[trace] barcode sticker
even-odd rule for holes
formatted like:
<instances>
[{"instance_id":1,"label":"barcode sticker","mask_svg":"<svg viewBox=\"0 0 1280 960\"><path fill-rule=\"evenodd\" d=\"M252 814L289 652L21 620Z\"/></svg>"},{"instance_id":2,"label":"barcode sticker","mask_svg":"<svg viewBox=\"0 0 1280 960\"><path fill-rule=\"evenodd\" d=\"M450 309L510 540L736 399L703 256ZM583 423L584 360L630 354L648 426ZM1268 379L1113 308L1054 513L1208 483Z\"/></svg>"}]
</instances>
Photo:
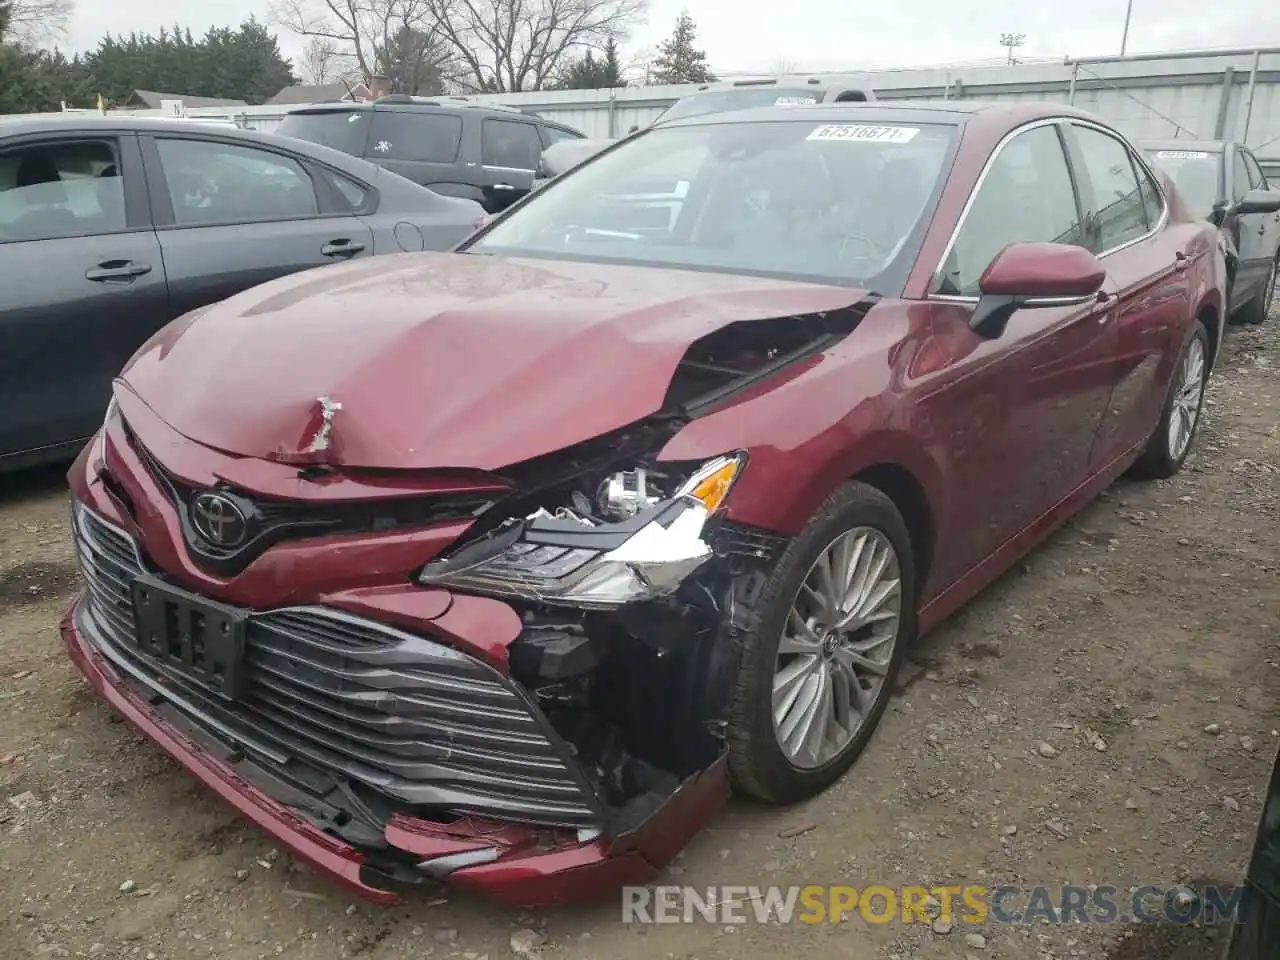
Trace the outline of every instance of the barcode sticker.
<instances>
[{"instance_id":1,"label":"barcode sticker","mask_svg":"<svg viewBox=\"0 0 1280 960\"><path fill-rule=\"evenodd\" d=\"M1162 150L1156 153L1157 159L1174 160L1209 160L1211 155L1207 152L1195 151Z\"/></svg>"},{"instance_id":2,"label":"barcode sticker","mask_svg":"<svg viewBox=\"0 0 1280 960\"><path fill-rule=\"evenodd\" d=\"M896 126L845 124L827 124L817 128L808 135L807 140L824 141L844 141L903 144L909 142L920 132L919 128Z\"/></svg>"},{"instance_id":3,"label":"barcode sticker","mask_svg":"<svg viewBox=\"0 0 1280 960\"><path fill-rule=\"evenodd\" d=\"M817 102L816 98L805 96L780 96L775 101L775 105L787 106L798 105L811 105Z\"/></svg>"}]
</instances>

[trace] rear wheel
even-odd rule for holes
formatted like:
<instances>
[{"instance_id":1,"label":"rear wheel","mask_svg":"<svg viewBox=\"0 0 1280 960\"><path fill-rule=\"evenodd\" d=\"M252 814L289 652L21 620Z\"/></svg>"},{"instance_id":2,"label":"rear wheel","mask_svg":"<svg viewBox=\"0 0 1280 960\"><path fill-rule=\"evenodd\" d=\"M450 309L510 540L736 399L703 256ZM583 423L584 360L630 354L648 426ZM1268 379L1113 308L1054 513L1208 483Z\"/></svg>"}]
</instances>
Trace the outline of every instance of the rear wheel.
<instances>
[{"instance_id":1,"label":"rear wheel","mask_svg":"<svg viewBox=\"0 0 1280 960\"><path fill-rule=\"evenodd\" d=\"M1240 309L1240 317L1246 323L1254 325L1261 325L1267 318L1271 302L1274 295L1277 277L1277 265L1280 260L1280 253L1272 263L1263 290L1257 298Z\"/></svg>"},{"instance_id":2,"label":"rear wheel","mask_svg":"<svg viewBox=\"0 0 1280 960\"><path fill-rule=\"evenodd\" d=\"M911 542L903 519L890 498L867 484L851 483L836 489L782 556L761 596L754 627L744 638L729 727L730 767L736 784L745 792L770 802L789 802L813 796L842 776L863 750L884 712L908 642L915 634L916 581Z\"/></svg>"},{"instance_id":3,"label":"rear wheel","mask_svg":"<svg viewBox=\"0 0 1280 960\"><path fill-rule=\"evenodd\" d=\"M1198 319L1184 346L1174 373L1159 425L1131 471L1134 476L1146 479L1168 478L1178 472L1189 453L1199 422L1208 370L1208 338L1205 326Z\"/></svg>"}]
</instances>

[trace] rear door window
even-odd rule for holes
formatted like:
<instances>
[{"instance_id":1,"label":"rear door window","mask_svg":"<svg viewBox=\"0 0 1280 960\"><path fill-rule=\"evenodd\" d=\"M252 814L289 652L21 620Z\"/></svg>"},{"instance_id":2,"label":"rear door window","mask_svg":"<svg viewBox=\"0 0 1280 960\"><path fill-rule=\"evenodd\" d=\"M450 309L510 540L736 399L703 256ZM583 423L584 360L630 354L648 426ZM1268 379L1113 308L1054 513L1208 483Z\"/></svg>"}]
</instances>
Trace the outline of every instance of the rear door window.
<instances>
[{"instance_id":1,"label":"rear door window","mask_svg":"<svg viewBox=\"0 0 1280 960\"><path fill-rule=\"evenodd\" d=\"M312 180L300 163L290 157L271 151L212 141L158 138L156 142L173 209L174 222L179 225L193 225L291 219L318 215L319 206Z\"/></svg>"},{"instance_id":2,"label":"rear door window","mask_svg":"<svg viewBox=\"0 0 1280 960\"><path fill-rule=\"evenodd\" d=\"M1076 124L1073 128L1091 187L1082 197L1086 211L1086 218L1097 252L1104 253L1144 236L1154 226L1147 221L1147 206L1141 193L1135 170L1140 166L1122 141L1097 129Z\"/></svg>"},{"instance_id":3,"label":"rear door window","mask_svg":"<svg viewBox=\"0 0 1280 960\"><path fill-rule=\"evenodd\" d=\"M378 159L440 163L452 163L457 159L462 131L462 118L454 114L421 112L378 110L374 114L368 154L371 159Z\"/></svg>"},{"instance_id":4,"label":"rear door window","mask_svg":"<svg viewBox=\"0 0 1280 960\"><path fill-rule=\"evenodd\" d=\"M482 129L482 163L486 166L529 171L535 170L541 157L542 144L534 124L524 122L495 119L484 119Z\"/></svg>"}]
</instances>

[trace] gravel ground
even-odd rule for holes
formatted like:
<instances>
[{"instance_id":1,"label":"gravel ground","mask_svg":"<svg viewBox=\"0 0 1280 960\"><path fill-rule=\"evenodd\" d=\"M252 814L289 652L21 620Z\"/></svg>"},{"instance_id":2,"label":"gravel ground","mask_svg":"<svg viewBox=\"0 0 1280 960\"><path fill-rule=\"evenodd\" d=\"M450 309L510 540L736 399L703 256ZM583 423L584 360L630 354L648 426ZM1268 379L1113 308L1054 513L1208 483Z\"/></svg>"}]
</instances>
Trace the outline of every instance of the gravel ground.
<instances>
[{"instance_id":1,"label":"gravel ground","mask_svg":"<svg viewBox=\"0 0 1280 960\"><path fill-rule=\"evenodd\" d=\"M872 746L843 782L807 805L775 810L737 801L672 866L665 882L767 884L1134 884L1239 880L1280 736L1279 561L1275 547L1280 529L1280 318L1260 328L1231 328L1193 461L1171 482L1119 483L915 651L913 665ZM521 914L445 891L387 911L365 906L293 862L111 715L89 692L61 651L54 624L76 587L60 469L0 479L0 957L188 958L502 958L517 953L569 958L772 958L802 951L835 958L1185 960L1217 956L1212 930L1105 926L936 925L868 924L858 917L840 925L625 926L618 904Z\"/></svg>"}]
</instances>

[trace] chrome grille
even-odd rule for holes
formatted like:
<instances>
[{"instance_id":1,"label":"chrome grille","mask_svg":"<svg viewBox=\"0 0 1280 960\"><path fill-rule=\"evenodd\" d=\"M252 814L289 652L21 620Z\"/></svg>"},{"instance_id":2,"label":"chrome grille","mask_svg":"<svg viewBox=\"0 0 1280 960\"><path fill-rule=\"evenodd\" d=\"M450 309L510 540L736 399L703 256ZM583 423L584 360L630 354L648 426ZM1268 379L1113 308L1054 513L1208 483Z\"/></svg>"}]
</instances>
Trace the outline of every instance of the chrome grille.
<instances>
[{"instance_id":1,"label":"chrome grille","mask_svg":"<svg viewBox=\"0 0 1280 960\"><path fill-rule=\"evenodd\" d=\"M88 590L81 614L90 641L121 669L169 701L193 721L278 764L295 760L352 778L404 803L542 824L590 826L599 820L595 797L571 769L569 753L519 688L484 663L435 641L322 606L287 608L250 615L247 633L248 695L231 704L139 652L135 644L129 582L145 568L131 537L79 505L74 516L78 558Z\"/></svg>"}]
</instances>

